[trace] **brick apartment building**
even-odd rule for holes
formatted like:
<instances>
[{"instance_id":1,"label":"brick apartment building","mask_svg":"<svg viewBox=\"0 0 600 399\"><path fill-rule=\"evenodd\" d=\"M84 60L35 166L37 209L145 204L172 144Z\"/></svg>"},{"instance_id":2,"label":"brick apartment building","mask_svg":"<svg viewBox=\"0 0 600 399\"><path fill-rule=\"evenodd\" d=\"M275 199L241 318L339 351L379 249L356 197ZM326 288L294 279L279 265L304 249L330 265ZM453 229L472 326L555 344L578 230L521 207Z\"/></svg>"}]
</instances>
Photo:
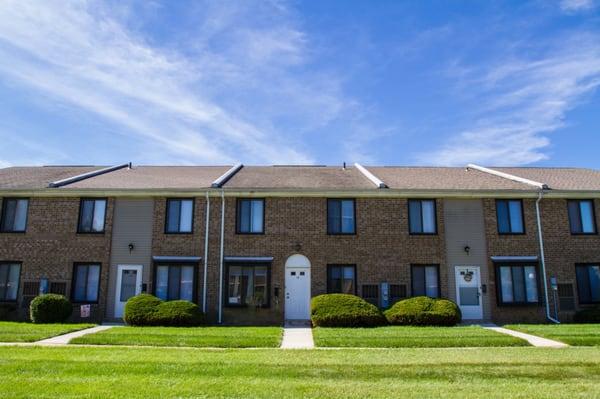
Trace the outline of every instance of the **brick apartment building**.
<instances>
[{"instance_id":1,"label":"brick apartment building","mask_svg":"<svg viewBox=\"0 0 600 399\"><path fill-rule=\"evenodd\" d=\"M146 291L165 299L188 299L200 305L211 322L231 324L274 324L289 319L308 319L310 297L329 292L353 293L383 308L402 298L418 295L446 297L458 302L465 319L504 322L542 321L550 318L569 319L575 310L600 303L600 241L596 211L600 197L600 171L565 168L434 168L421 167L229 166L218 167L134 166L125 164L110 168L69 166L0 168L0 303L15 307L17 316L26 317L29 301L41 292L56 292L68 296L76 307L75 318L80 318L80 305L90 305L90 320L119 320L127 298Z\"/></svg>"}]
</instances>

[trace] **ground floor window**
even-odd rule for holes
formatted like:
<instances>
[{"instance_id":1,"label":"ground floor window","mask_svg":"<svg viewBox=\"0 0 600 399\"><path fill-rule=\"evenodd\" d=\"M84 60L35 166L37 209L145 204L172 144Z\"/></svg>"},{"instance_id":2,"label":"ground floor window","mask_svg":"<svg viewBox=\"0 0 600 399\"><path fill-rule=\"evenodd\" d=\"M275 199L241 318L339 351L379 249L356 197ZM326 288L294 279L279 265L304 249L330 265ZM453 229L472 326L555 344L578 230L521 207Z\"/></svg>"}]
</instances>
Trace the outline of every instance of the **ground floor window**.
<instances>
[{"instance_id":1,"label":"ground floor window","mask_svg":"<svg viewBox=\"0 0 600 399\"><path fill-rule=\"evenodd\" d=\"M98 300L100 277L100 264L76 263L74 266L73 281L72 298L74 302L97 302Z\"/></svg>"},{"instance_id":2,"label":"ground floor window","mask_svg":"<svg viewBox=\"0 0 600 399\"><path fill-rule=\"evenodd\" d=\"M600 265L596 264L580 264L576 266L577 287L579 295L579 303L584 304L600 303Z\"/></svg>"},{"instance_id":3,"label":"ground floor window","mask_svg":"<svg viewBox=\"0 0 600 399\"><path fill-rule=\"evenodd\" d=\"M535 304L539 302L537 269L536 265L496 265L496 272L498 289L498 296L499 304L515 305L519 305Z\"/></svg>"},{"instance_id":4,"label":"ground floor window","mask_svg":"<svg viewBox=\"0 0 600 399\"><path fill-rule=\"evenodd\" d=\"M21 267L20 263L0 263L0 301L16 301L18 291Z\"/></svg>"},{"instance_id":5,"label":"ground floor window","mask_svg":"<svg viewBox=\"0 0 600 399\"><path fill-rule=\"evenodd\" d=\"M412 296L426 296L436 298L440 296L439 271L439 265L412 265L411 269L412 289Z\"/></svg>"},{"instance_id":6,"label":"ground floor window","mask_svg":"<svg viewBox=\"0 0 600 399\"><path fill-rule=\"evenodd\" d=\"M245 306L268 307L270 303L269 285L269 266L266 264L229 264L227 267L227 279L228 283L226 303L229 306Z\"/></svg>"},{"instance_id":7,"label":"ground floor window","mask_svg":"<svg viewBox=\"0 0 600 399\"><path fill-rule=\"evenodd\" d=\"M328 293L340 293L356 295L356 265L328 265L327 286Z\"/></svg>"},{"instance_id":8,"label":"ground floor window","mask_svg":"<svg viewBox=\"0 0 600 399\"><path fill-rule=\"evenodd\" d=\"M362 296L367 302L371 303L376 306L379 306L379 285L375 284L369 284L367 285L362 285Z\"/></svg>"},{"instance_id":9,"label":"ground floor window","mask_svg":"<svg viewBox=\"0 0 600 399\"><path fill-rule=\"evenodd\" d=\"M185 300L193 302L194 294L195 268L195 264L159 264L156 266L155 281L155 295L159 298L166 301L173 300Z\"/></svg>"}]
</instances>

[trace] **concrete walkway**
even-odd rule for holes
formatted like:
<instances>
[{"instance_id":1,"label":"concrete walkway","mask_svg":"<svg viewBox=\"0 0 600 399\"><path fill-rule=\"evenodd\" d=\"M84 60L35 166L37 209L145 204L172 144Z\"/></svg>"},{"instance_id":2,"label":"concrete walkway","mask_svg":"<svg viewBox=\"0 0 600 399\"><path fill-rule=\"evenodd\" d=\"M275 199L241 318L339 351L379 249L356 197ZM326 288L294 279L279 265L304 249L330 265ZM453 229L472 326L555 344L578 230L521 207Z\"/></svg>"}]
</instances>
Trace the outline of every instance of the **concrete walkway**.
<instances>
[{"instance_id":1,"label":"concrete walkway","mask_svg":"<svg viewBox=\"0 0 600 399\"><path fill-rule=\"evenodd\" d=\"M312 332L312 328L305 326L300 326L286 323L284 327L284 331L283 338L281 346L282 349L314 349L314 344Z\"/></svg>"},{"instance_id":2,"label":"concrete walkway","mask_svg":"<svg viewBox=\"0 0 600 399\"><path fill-rule=\"evenodd\" d=\"M496 326L497 325L483 325L482 327L486 329L509 335L526 340L533 346L538 347L543 347L562 348L570 346L564 343L540 337Z\"/></svg>"},{"instance_id":3,"label":"concrete walkway","mask_svg":"<svg viewBox=\"0 0 600 399\"><path fill-rule=\"evenodd\" d=\"M103 325L94 327L73 332L49 338L35 342L35 344L44 345L67 345L71 339L98 332L109 329L115 327L112 325Z\"/></svg>"}]
</instances>

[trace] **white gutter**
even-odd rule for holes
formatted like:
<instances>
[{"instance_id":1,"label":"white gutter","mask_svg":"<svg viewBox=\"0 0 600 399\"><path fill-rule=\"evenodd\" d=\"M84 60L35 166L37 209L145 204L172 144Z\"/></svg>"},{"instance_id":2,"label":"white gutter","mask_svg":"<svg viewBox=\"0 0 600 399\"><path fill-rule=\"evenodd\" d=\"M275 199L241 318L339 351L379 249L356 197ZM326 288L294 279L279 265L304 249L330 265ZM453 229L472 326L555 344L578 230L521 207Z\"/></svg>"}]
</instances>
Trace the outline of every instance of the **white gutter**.
<instances>
[{"instance_id":1,"label":"white gutter","mask_svg":"<svg viewBox=\"0 0 600 399\"><path fill-rule=\"evenodd\" d=\"M546 318L551 321L558 324L561 322L550 316L550 308L548 292L548 287L546 271L545 262L544 241L543 243L542 225L541 220L540 209L539 205L543 197L543 191L540 189L538 198L536 201L536 213L538 233L540 249L540 263L541 265L544 284L545 307L546 309Z\"/></svg>"},{"instance_id":2,"label":"white gutter","mask_svg":"<svg viewBox=\"0 0 600 399\"><path fill-rule=\"evenodd\" d=\"M492 169L484 167L474 164L468 164L467 168L478 170L485 173L491 174L497 176L514 181L534 186L542 190L548 189L549 188L546 183L542 183L514 175L502 172Z\"/></svg>"},{"instance_id":3,"label":"white gutter","mask_svg":"<svg viewBox=\"0 0 600 399\"><path fill-rule=\"evenodd\" d=\"M206 314L207 308L207 280L208 260L209 238L210 204L210 199L207 190L206 195L206 211L205 232L204 255L204 261L203 284L203 313Z\"/></svg>"},{"instance_id":4,"label":"white gutter","mask_svg":"<svg viewBox=\"0 0 600 399\"><path fill-rule=\"evenodd\" d=\"M117 170L127 167L131 167L131 163L124 163L126 164L117 165L85 173L71 177L59 180L49 183L48 188L57 188L83 180L93 177L97 176Z\"/></svg>"},{"instance_id":5,"label":"white gutter","mask_svg":"<svg viewBox=\"0 0 600 399\"><path fill-rule=\"evenodd\" d=\"M213 181L211 186L214 188L220 188L243 167L243 163L238 163L231 168L218 178L214 181Z\"/></svg>"},{"instance_id":6,"label":"white gutter","mask_svg":"<svg viewBox=\"0 0 600 399\"><path fill-rule=\"evenodd\" d=\"M388 188L388 187L383 181L378 178L364 167L358 163L353 164L362 174L379 188Z\"/></svg>"},{"instance_id":7,"label":"white gutter","mask_svg":"<svg viewBox=\"0 0 600 399\"><path fill-rule=\"evenodd\" d=\"M218 311L218 323L221 324L222 322L222 315L223 293L223 274L224 252L224 234L225 212L225 201L224 192L225 191L221 190L221 221L220 244L220 257L219 280L219 289L218 304L219 302Z\"/></svg>"}]
</instances>

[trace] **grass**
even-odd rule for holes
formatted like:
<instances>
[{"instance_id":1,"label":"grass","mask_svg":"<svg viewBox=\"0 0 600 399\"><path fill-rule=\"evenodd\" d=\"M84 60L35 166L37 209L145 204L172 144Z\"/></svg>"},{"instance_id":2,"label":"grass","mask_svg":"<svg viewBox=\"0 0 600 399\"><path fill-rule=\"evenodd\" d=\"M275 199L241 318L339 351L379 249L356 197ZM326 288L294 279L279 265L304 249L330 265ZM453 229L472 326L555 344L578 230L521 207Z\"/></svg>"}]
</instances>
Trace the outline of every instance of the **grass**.
<instances>
[{"instance_id":1,"label":"grass","mask_svg":"<svg viewBox=\"0 0 600 399\"><path fill-rule=\"evenodd\" d=\"M428 398L438 397L451 398L530 398L534 397L571 398L591 398L600 396L600 350L596 348L573 348L557 349L524 347L516 348L454 349L389 349L297 350L262 349L257 350L172 348L123 348L69 346L56 348L38 347L0 347L0 391L3 399L28 397L43 398L148 398L199 398L216 397L289 398L295 397L316 398L380 398L393 396Z\"/></svg>"},{"instance_id":2,"label":"grass","mask_svg":"<svg viewBox=\"0 0 600 399\"><path fill-rule=\"evenodd\" d=\"M237 348L256 347L279 347L282 337L282 329L278 327L190 327L186 328L180 327L116 327L111 329L73 339L70 343L79 344L119 345L193 347Z\"/></svg>"},{"instance_id":3,"label":"grass","mask_svg":"<svg viewBox=\"0 0 600 399\"><path fill-rule=\"evenodd\" d=\"M562 342L575 346L600 346L600 324L561 324L557 325L543 324L521 324L519 325L508 325L504 327L518 331Z\"/></svg>"},{"instance_id":4,"label":"grass","mask_svg":"<svg viewBox=\"0 0 600 399\"><path fill-rule=\"evenodd\" d=\"M0 342L32 342L83 329L93 327L93 324L37 324L21 322L0 322Z\"/></svg>"},{"instance_id":5,"label":"grass","mask_svg":"<svg viewBox=\"0 0 600 399\"><path fill-rule=\"evenodd\" d=\"M427 347L486 347L509 346L524 346L529 345L526 341L475 326L457 327L420 327L388 326L390 327L366 328L314 328L313 333L316 346L323 347L363 347L376 348Z\"/></svg>"}]
</instances>

